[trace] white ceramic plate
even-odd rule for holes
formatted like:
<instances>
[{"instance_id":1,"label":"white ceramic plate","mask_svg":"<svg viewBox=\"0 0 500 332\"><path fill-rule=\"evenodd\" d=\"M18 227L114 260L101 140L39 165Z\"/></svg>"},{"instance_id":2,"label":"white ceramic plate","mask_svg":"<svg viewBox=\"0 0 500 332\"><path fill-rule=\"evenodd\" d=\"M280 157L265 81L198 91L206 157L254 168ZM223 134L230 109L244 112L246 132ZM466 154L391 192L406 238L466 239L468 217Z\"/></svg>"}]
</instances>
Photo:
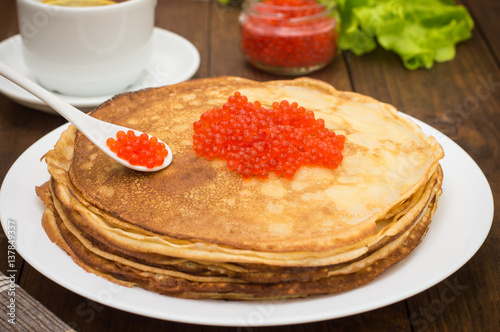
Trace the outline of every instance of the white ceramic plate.
<instances>
[{"instance_id":1,"label":"white ceramic plate","mask_svg":"<svg viewBox=\"0 0 500 332\"><path fill-rule=\"evenodd\" d=\"M294 324L331 319L360 313L382 307L405 299L423 291L442 281L460 268L473 256L483 243L491 227L493 216L493 197L487 180L475 162L453 141L429 126L417 121L427 134L434 135L444 148L446 156L442 161L444 172L443 193L429 230L422 242L407 258L390 268L372 282L354 290L338 294L312 297L295 300L268 302L251 302L179 299L161 295L138 288L128 288L116 285L85 271L75 264L67 254L48 239L41 225L41 219L44 206L35 194L34 187L49 179L45 163L40 161L40 157L54 145L65 126L55 130L38 141L19 157L6 176L0 192L0 217L5 231L10 224L14 225L17 251L30 265L55 282L72 291L100 303L129 312L165 320L207 325L232 326L261 326Z\"/></svg>"},{"instance_id":2,"label":"white ceramic plate","mask_svg":"<svg viewBox=\"0 0 500 332\"><path fill-rule=\"evenodd\" d=\"M153 32L153 56L142 78L123 92L138 90L149 87L155 87L179 83L192 77L198 69L200 64L200 56L198 50L186 39L174 33L156 27ZM0 60L35 82L35 78L23 61L21 35L16 35L0 42ZM0 91L8 97L25 106L38 110L51 113L56 113L37 98L3 77L0 77ZM55 93L62 99L86 113L113 96L107 95L91 97L68 96Z\"/></svg>"}]
</instances>

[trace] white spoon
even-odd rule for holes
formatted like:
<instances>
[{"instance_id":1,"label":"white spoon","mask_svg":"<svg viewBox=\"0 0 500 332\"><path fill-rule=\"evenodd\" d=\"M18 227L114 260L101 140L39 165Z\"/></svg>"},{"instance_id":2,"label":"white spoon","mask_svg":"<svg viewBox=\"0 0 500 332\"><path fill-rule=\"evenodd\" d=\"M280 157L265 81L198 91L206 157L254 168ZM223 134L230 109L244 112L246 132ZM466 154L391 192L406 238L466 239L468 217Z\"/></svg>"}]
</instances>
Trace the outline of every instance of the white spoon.
<instances>
[{"instance_id":1,"label":"white spoon","mask_svg":"<svg viewBox=\"0 0 500 332\"><path fill-rule=\"evenodd\" d=\"M116 139L116 134L119 130L125 132L132 130L138 136L143 133L132 129L120 126L96 119L84 113L20 74L2 62L0 60L0 74L11 81L37 97L48 105L70 122L93 143L105 153L113 159L126 167L139 171L148 172L152 172L160 170L168 166L172 160L172 153L168 145L164 143L168 153L162 165L151 168L140 166L132 165L127 161L118 157L106 144L106 140L111 137Z\"/></svg>"}]
</instances>

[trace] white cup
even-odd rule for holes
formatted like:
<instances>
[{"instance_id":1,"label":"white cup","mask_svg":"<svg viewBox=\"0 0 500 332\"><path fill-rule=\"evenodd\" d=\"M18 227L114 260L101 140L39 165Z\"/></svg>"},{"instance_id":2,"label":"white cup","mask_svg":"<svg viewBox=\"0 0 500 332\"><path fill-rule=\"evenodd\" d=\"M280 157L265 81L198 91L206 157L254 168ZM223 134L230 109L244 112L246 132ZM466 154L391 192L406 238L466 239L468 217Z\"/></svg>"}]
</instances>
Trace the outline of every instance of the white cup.
<instances>
[{"instance_id":1,"label":"white cup","mask_svg":"<svg viewBox=\"0 0 500 332\"><path fill-rule=\"evenodd\" d=\"M78 96L94 96L114 94L122 91L140 79L152 55L152 36L154 25L154 14L157 0L128 0L111 5L87 7L67 7L41 3L40 0L17 0L20 28L23 44L23 55L25 63L41 85L50 90L63 94Z\"/></svg>"}]
</instances>

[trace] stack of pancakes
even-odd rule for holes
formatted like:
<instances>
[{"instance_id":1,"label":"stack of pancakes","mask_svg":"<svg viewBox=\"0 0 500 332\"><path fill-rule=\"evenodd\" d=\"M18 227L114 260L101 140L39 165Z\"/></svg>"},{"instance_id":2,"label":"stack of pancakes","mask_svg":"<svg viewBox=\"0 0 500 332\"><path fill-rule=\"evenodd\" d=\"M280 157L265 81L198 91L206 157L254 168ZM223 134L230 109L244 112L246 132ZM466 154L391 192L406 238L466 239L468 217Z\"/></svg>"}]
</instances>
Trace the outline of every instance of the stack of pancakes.
<instances>
[{"instance_id":1,"label":"stack of pancakes","mask_svg":"<svg viewBox=\"0 0 500 332\"><path fill-rule=\"evenodd\" d=\"M96 118L146 132L168 142L173 152L173 162L167 169L153 173L136 172L114 162L72 126L64 132L55 146L45 157L51 177L50 181L36 189L46 206L42 222L50 239L64 250L85 270L126 286L135 286L177 297L246 300L281 299L345 291L366 283L409 254L421 241L427 230L441 192L442 172L439 161L443 156L443 150L434 138L425 135L417 125L401 115L391 106L355 93L338 91L326 83L306 78L282 81L258 82L232 76L188 81L180 84L119 95L106 102L90 114ZM315 112L315 117L325 119L326 127L346 136L343 161L337 169L310 166L300 168L292 180L270 175L266 181L258 178L246 180L238 173L228 170L225 161L196 156L192 146L193 124L206 110L222 106L236 90L269 108L274 101L288 100Z\"/></svg>"}]
</instances>

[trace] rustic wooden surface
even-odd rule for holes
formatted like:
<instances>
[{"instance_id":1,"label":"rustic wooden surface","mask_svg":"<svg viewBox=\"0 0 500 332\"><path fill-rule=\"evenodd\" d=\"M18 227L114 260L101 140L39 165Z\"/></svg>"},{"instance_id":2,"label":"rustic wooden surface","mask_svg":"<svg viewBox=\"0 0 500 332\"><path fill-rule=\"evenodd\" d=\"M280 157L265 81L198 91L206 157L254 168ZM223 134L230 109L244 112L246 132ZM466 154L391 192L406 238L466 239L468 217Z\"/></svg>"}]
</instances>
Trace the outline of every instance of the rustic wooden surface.
<instances>
[{"instance_id":1,"label":"rustic wooden surface","mask_svg":"<svg viewBox=\"0 0 500 332\"><path fill-rule=\"evenodd\" d=\"M402 65L398 57L381 49L360 57L345 52L326 68L309 76L332 83L337 89L357 91L394 105L400 110L432 125L450 137L470 154L485 174L496 197L500 196L500 73L500 2L492 0L461 1L470 11L476 24L472 38L458 46L456 58L450 62L435 65L431 70L407 71ZM380 309L344 318L292 326L239 329L246 331L500 331L500 219L496 216L490 233L483 246L470 261L444 281L413 297ZM238 8L223 8L213 1L193 0L158 0L156 26L178 33L191 41L200 52L202 62L195 78L225 75L234 75L262 81L281 77L270 75L255 69L245 63L238 48ZM151 319L106 307L75 294L52 282L34 269L18 255L16 262L17 281L21 287L70 326L79 331L229 331L234 329L225 327L202 326ZM8 170L21 153L42 136L65 122L61 117L29 109L0 94L0 182L4 178ZM0 41L19 32L14 0L0 1ZM1 232L0 241L0 271L7 272L7 237ZM456 293L452 301L443 301L442 296L452 288ZM482 89L483 97L477 98L477 89ZM480 87L489 80L488 91Z\"/></svg>"},{"instance_id":2,"label":"rustic wooden surface","mask_svg":"<svg viewBox=\"0 0 500 332\"><path fill-rule=\"evenodd\" d=\"M71 331L73 329L25 291L15 283L16 274L17 270L7 270L7 276L0 272L0 301L2 308L6 308L0 314L0 331L11 330L15 325L15 331L24 332L38 331L42 332L61 331Z\"/></svg>"}]
</instances>

